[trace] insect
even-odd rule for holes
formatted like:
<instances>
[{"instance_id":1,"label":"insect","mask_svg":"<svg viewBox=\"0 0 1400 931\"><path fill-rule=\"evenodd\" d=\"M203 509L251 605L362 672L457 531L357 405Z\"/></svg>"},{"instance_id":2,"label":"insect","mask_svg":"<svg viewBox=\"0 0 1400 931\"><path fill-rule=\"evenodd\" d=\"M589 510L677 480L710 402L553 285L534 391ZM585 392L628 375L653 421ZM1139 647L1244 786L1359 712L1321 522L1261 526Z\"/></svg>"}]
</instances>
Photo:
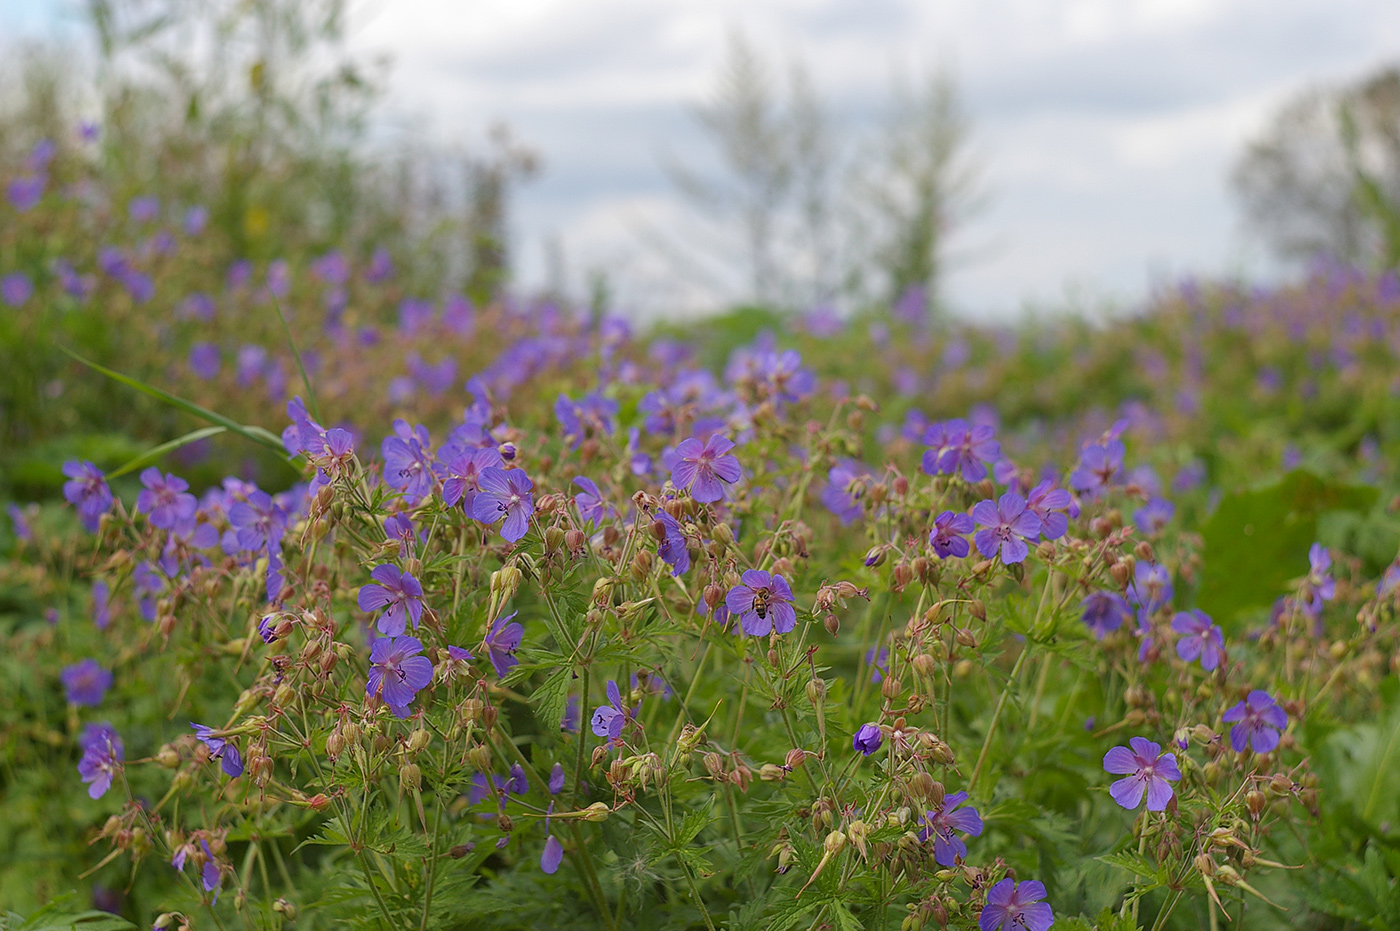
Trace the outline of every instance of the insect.
<instances>
[{"instance_id":1,"label":"insect","mask_svg":"<svg viewBox=\"0 0 1400 931\"><path fill-rule=\"evenodd\" d=\"M753 609L759 618L765 618L769 608L769 601L772 594L766 589L758 589L754 591L753 605Z\"/></svg>"}]
</instances>

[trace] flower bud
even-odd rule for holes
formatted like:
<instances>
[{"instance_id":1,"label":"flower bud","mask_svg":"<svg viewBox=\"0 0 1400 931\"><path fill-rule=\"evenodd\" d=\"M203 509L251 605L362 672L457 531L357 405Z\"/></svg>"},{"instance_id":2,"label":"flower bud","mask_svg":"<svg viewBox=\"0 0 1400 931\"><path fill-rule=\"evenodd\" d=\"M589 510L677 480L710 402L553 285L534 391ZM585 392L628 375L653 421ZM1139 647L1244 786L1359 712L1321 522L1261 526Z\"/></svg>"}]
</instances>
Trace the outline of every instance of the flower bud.
<instances>
[{"instance_id":1,"label":"flower bud","mask_svg":"<svg viewBox=\"0 0 1400 931\"><path fill-rule=\"evenodd\" d=\"M490 748L484 744L477 744L468 750L467 755L469 761L478 772L489 772L492 765L492 754Z\"/></svg>"},{"instance_id":2,"label":"flower bud","mask_svg":"<svg viewBox=\"0 0 1400 931\"><path fill-rule=\"evenodd\" d=\"M1255 788L1246 794L1246 806L1253 818L1257 820L1267 804L1266 796Z\"/></svg>"},{"instance_id":3,"label":"flower bud","mask_svg":"<svg viewBox=\"0 0 1400 931\"><path fill-rule=\"evenodd\" d=\"M174 769L178 767L181 761L180 754L173 744L167 743L161 747L156 756L156 760L161 767L168 769Z\"/></svg>"},{"instance_id":4,"label":"flower bud","mask_svg":"<svg viewBox=\"0 0 1400 931\"><path fill-rule=\"evenodd\" d=\"M280 897L273 902L272 908L274 912L281 915L288 921L295 921L298 912L296 907L284 898Z\"/></svg>"},{"instance_id":5,"label":"flower bud","mask_svg":"<svg viewBox=\"0 0 1400 931\"><path fill-rule=\"evenodd\" d=\"M913 658L912 663L915 670L919 675L927 678L935 675L937 668L937 662L933 656L927 653L919 653Z\"/></svg>"},{"instance_id":6,"label":"flower bud","mask_svg":"<svg viewBox=\"0 0 1400 931\"><path fill-rule=\"evenodd\" d=\"M499 597L501 601L509 600L518 592L523 576L521 570L513 565L508 565L492 574L490 582L490 592L493 598Z\"/></svg>"},{"instance_id":7,"label":"flower bud","mask_svg":"<svg viewBox=\"0 0 1400 931\"><path fill-rule=\"evenodd\" d=\"M877 567L885 561L886 556L885 547L878 545L868 550L864 562L867 567Z\"/></svg>"},{"instance_id":8,"label":"flower bud","mask_svg":"<svg viewBox=\"0 0 1400 931\"><path fill-rule=\"evenodd\" d=\"M892 676L884 678L881 685L881 693L886 699L893 700L897 698L901 692L901 683L899 679Z\"/></svg>"},{"instance_id":9,"label":"flower bud","mask_svg":"<svg viewBox=\"0 0 1400 931\"><path fill-rule=\"evenodd\" d=\"M634 555L630 569L630 573L633 580L637 582L643 582L650 573L653 564L651 550L641 549Z\"/></svg>"},{"instance_id":10,"label":"flower bud","mask_svg":"<svg viewBox=\"0 0 1400 931\"><path fill-rule=\"evenodd\" d=\"M713 540L726 546L732 544L734 539L732 530L726 522L713 525L710 532Z\"/></svg>"},{"instance_id":11,"label":"flower bud","mask_svg":"<svg viewBox=\"0 0 1400 931\"><path fill-rule=\"evenodd\" d=\"M590 822L601 822L607 820L610 813L610 809L606 803L600 801L591 804L584 811L583 820Z\"/></svg>"},{"instance_id":12,"label":"flower bud","mask_svg":"<svg viewBox=\"0 0 1400 931\"><path fill-rule=\"evenodd\" d=\"M803 766L807 755L806 751L799 749L792 749L786 754L785 761L785 765L788 770L795 770Z\"/></svg>"},{"instance_id":13,"label":"flower bud","mask_svg":"<svg viewBox=\"0 0 1400 931\"><path fill-rule=\"evenodd\" d=\"M968 605L968 610L971 615L981 621L986 621L986 605L981 599L975 599Z\"/></svg>"},{"instance_id":14,"label":"flower bud","mask_svg":"<svg viewBox=\"0 0 1400 931\"><path fill-rule=\"evenodd\" d=\"M892 487L896 495L902 497L907 495L909 487L908 479L902 475L897 475L892 483Z\"/></svg>"},{"instance_id":15,"label":"flower bud","mask_svg":"<svg viewBox=\"0 0 1400 931\"><path fill-rule=\"evenodd\" d=\"M847 835L837 829L828 834L823 843L823 848L825 853L833 856L840 853L844 848L847 842Z\"/></svg>"},{"instance_id":16,"label":"flower bud","mask_svg":"<svg viewBox=\"0 0 1400 931\"><path fill-rule=\"evenodd\" d=\"M285 708L291 706L295 702L296 694L289 684L283 681L277 688L273 696L273 702L276 706Z\"/></svg>"},{"instance_id":17,"label":"flower bud","mask_svg":"<svg viewBox=\"0 0 1400 931\"><path fill-rule=\"evenodd\" d=\"M835 637L839 633L840 627L840 622L836 615L832 613L828 613L824 616L823 625L829 635Z\"/></svg>"},{"instance_id":18,"label":"flower bud","mask_svg":"<svg viewBox=\"0 0 1400 931\"><path fill-rule=\"evenodd\" d=\"M1155 562L1155 555L1151 545L1147 540L1142 540L1137 543L1134 551L1137 560L1150 563Z\"/></svg>"},{"instance_id":19,"label":"flower bud","mask_svg":"<svg viewBox=\"0 0 1400 931\"><path fill-rule=\"evenodd\" d=\"M822 703L825 699L827 693L827 689L824 680L817 678L813 678L806 684L806 694L809 701L814 705Z\"/></svg>"},{"instance_id":20,"label":"flower bud","mask_svg":"<svg viewBox=\"0 0 1400 931\"><path fill-rule=\"evenodd\" d=\"M703 763L706 770L713 780L720 781L725 777L723 759L719 753L712 751L705 754L703 758Z\"/></svg>"},{"instance_id":21,"label":"flower bud","mask_svg":"<svg viewBox=\"0 0 1400 931\"><path fill-rule=\"evenodd\" d=\"M782 767L775 764L767 763L761 766L759 772L760 779L763 781L780 781L785 778L786 772Z\"/></svg>"},{"instance_id":22,"label":"flower bud","mask_svg":"<svg viewBox=\"0 0 1400 931\"><path fill-rule=\"evenodd\" d=\"M419 753L428 747L431 741L431 736L430 732L422 728L418 728L411 733L408 742L408 748L411 753Z\"/></svg>"}]
</instances>

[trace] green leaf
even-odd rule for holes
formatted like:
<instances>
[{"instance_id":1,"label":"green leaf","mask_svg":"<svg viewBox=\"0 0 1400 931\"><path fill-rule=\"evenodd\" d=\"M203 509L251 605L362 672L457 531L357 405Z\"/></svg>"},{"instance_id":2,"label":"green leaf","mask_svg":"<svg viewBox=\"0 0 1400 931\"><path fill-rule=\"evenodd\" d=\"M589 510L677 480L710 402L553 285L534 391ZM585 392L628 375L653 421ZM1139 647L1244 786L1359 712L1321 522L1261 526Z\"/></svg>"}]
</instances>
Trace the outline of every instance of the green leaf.
<instances>
[{"instance_id":1,"label":"green leaf","mask_svg":"<svg viewBox=\"0 0 1400 931\"><path fill-rule=\"evenodd\" d=\"M106 478L111 479L134 471L146 465L157 461L166 454L193 442L227 432L227 428L222 426L212 426L198 429L175 439L159 445L141 454L120 467L108 473Z\"/></svg>"},{"instance_id":2,"label":"green leaf","mask_svg":"<svg viewBox=\"0 0 1400 931\"><path fill-rule=\"evenodd\" d=\"M1288 581L1307 572L1307 550L1316 539L1319 514L1328 511L1367 511L1379 495L1375 488L1329 484L1306 470L1294 470L1277 483L1258 489L1227 494L1203 529L1205 562L1198 604L1220 624L1227 624L1243 611L1270 606L1278 596L1285 593Z\"/></svg>"},{"instance_id":3,"label":"green leaf","mask_svg":"<svg viewBox=\"0 0 1400 931\"><path fill-rule=\"evenodd\" d=\"M568 696L574 668L566 665L551 674L532 694L531 701L537 705L536 717L544 733L556 733L561 724L567 707Z\"/></svg>"}]
</instances>

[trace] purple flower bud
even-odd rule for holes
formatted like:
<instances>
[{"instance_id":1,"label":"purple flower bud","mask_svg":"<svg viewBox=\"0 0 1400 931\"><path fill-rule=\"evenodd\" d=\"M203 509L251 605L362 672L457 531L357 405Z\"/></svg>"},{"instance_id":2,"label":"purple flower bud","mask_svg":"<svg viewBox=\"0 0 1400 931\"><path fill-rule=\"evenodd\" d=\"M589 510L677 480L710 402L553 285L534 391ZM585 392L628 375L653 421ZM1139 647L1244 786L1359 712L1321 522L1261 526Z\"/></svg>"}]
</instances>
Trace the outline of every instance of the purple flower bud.
<instances>
[{"instance_id":1,"label":"purple flower bud","mask_svg":"<svg viewBox=\"0 0 1400 931\"><path fill-rule=\"evenodd\" d=\"M866 723L859 728L853 737L853 748L867 757L876 752L883 743L883 735L879 726L873 723Z\"/></svg>"}]
</instances>

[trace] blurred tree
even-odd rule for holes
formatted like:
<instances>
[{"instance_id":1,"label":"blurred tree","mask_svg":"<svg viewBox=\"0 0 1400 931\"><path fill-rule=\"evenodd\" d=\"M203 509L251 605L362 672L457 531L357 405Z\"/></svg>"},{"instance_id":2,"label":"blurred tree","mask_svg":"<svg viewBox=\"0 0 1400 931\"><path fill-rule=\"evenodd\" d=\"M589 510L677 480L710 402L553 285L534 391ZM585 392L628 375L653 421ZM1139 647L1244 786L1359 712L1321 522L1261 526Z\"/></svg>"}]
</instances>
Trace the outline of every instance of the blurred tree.
<instances>
[{"instance_id":1,"label":"blurred tree","mask_svg":"<svg viewBox=\"0 0 1400 931\"><path fill-rule=\"evenodd\" d=\"M801 62L793 62L785 87L776 78L772 67L741 33L733 32L712 98L694 110L697 121L716 148L720 171L717 178L668 158L664 166L679 190L711 225L699 235L651 237L684 271L730 293L731 298L771 307L811 306L832 301L889 303L916 289L926 310L937 291L949 229L974 204L975 173L965 159L968 125L951 79L940 73L916 90L897 82L883 126L863 143L835 122ZM725 269L744 268L742 285L725 287Z\"/></svg>"},{"instance_id":2,"label":"blurred tree","mask_svg":"<svg viewBox=\"0 0 1400 931\"><path fill-rule=\"evenodd\" d=\"M860 201L868 215L870 259L863 265L876 275L877 294L891 302L912 301L928 314L936 308L948 234L978 203L979 172L966 156L969 121L959 105L955 83L945 72L933 74L921 88L896 82L891 108L859 180Z\"/></svg>"},{"instance_id":3,"label":"blurred tree","mask_svg":"<svg viewBox=\"0 0 1400 931\"><path fill-rule=\"evenodd\" d=\"M1261 235L1284 260L1306 260L1322 254L1361 264L1400 265L1400 70L1390 68L1342 88L1310 88L1283 105L1260 136L1248 145L1231 177L1248 222Z\"/></svg>"}]
</instances>

